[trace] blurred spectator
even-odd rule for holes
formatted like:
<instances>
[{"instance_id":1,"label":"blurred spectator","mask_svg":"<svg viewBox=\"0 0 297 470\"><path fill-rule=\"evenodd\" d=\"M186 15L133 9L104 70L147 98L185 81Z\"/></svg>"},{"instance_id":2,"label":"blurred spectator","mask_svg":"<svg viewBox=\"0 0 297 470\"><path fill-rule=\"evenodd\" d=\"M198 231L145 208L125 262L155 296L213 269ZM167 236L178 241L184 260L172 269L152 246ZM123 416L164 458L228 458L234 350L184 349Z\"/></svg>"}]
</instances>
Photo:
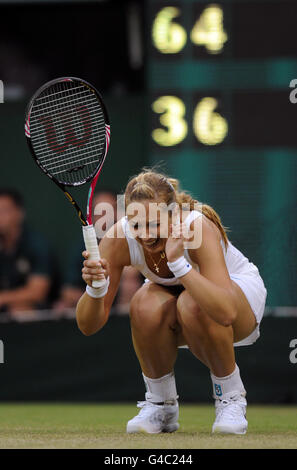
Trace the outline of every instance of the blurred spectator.
<instances>
[{"instance_id":1,"label":"blurred spectator","mask_svg":"<svg viewBox=\"0 0 297 470\"><path fill-rule=\"evenodd\" d=\"M59 313L68 308L74 308L85 289L85 284L82 278L81 270L83 266L83 261L82 252L85 248L83 241L82 234L79 240L70 248L69 257L65 274L65 281L61 291L60 299L55 305L55 310ZM105 222L100 228L106 232L118 219L117 208L117 195L110 188L99 192L94 195L93 206L94 211L93 222L95 228L98 221L104 216ZM141 285L143 281L139 272L134 267L126 267L123 271L120 286L114 302L114 306L117 312L123 314L129 313L129 304L132 297ZM108 203L113 207L113 216L109 220L110 211L105 211L103 206L103 211L100 210L100 215L96 214L96 206Z\"/></svg>"},{"instance_id":2,"label":"blurred spectator","mask_svg":"<svg viewBox=\"0 0 297 470\"><path fill-rule=\"evenodd\" d=\"M10 312L12 316L20 316L15 312L25 311L48 307L49 297L54 264L47 241L40 235L28 229L24 222L25 218L25 211L23 201L21 196L17 191L10 189L0 189L0 312Z\"/></svg>"},{"instance_id":3,"label":"blurred spectator","mask_svg":"<svg viewBox=\"0 0 297 470\"><path fill-rule=\"evenodd\" d=\"M144 281L143 277L141 275L138 270L131 266L126 266L123 271L119 288L117 295L115 299L115 308L117 314L129 314L130 306L130 302L132 298L136 291L140 288Z\"/></svg>"}]
</instances>

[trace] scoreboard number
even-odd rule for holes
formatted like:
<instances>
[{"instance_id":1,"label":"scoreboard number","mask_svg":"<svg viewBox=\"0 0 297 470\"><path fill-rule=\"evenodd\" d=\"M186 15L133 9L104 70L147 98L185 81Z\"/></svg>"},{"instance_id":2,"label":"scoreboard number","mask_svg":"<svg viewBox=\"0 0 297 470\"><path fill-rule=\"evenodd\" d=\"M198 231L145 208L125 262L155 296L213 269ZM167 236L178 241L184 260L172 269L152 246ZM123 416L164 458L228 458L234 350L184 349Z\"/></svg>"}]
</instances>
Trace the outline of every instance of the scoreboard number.
<instances>
[{"instance_id":1,"label":"scoreboard number","mask_svg":"<svg viewBox=\"0 0 297 470\"><path fill-rule=\"evenodd\" d=\"M152 32L152 37L153 43L160 52L164 54L172 54L177 53L182 50L186 43L187 37L186 31L182 26L172 20L180 15L180 9L175 7L169 7L164 8L160 10L155 19L153 23Z\"/></svg>"},{"instance_id":2,"label":"scoreboard number","mask_svg":"<svg viewBox=\"0 0 297 470\"><path fill-rule=\"evenodd\" d=\"M178 7L168 6L163 8L157 13L153 22L152 31L152 41L157 50L163 54L172 54L179 53L185 47L187 40L187 34L185 28L173 20L181 15L181 11ZM206 50L211 54L217 54L223 51L224 43L229 39L223 27L223 10L221 6L216 4L211 4L205 8L196 22L190 34L190 38L193 44L200 46L205 46Z\"/></svg>"},{"instance_id":3,"label":"scoreboard number","mask_svg":"<svg viewBox=\"0 0 297 470\"><path fill-rule=\"evenodd\" d=\"M214 5L210 5L204 9L201 15L195 24L191 32L190 37L193 43L199 46L204 46L210 54L216 54L221 52L227 39L227 35L223 28L223 11L221 6L213 4Z\"/></svg>"},{"instance_id":4,"label":"scoreboard number","mask_svg":"<svg viewBox=\"0 0 297 470\"><path fill-rule=\"evenodd\" d=\"M178 144L184 140L188 132L188 125L184 118L185 114L185 106L183 102L180 98L173 96L162 96L153 103L152 108L154 112L161 114L160 123L168 129L160 128L153 130L152 135L153 140L159 145L167 147L168 146L173 146Z\"/></svg>"},{"instance_id":5,"label":"scoreboard number","mask_svg":"<svg viewBox=\"0 0 297 470\"><path fill-rule=\"evenodd\" d=\"M175 96L161 96L154 101L152 105L153 112L161 114L159 120L163 127L152 130L152 138L155 143L161 146L168 147L174 146L182 142L186 137L188 133L188 125L185 119L186 108L182 100ZM195 108L193 116L193 131L198 141L205 145L217 145L223 142L228 133L228 124L225 118L215 111L219 101L212 97L205 97L198 102Z\"/></svg>"},{"instance_id":6,"label":"scoreboard number","mask_svg":"<svg viewBox=\"0 0 297 470\"><path fill-rule=\"evenodd\" d=\"M193 122L193 127L194 133L198 140L202 143L206 145L217 145L223 142L228 132L228 125L226 119L218 113L214 112L218 104L217 99L210 97L205 97L199 102L194 111Z\"/></svg>"}]
</instances>

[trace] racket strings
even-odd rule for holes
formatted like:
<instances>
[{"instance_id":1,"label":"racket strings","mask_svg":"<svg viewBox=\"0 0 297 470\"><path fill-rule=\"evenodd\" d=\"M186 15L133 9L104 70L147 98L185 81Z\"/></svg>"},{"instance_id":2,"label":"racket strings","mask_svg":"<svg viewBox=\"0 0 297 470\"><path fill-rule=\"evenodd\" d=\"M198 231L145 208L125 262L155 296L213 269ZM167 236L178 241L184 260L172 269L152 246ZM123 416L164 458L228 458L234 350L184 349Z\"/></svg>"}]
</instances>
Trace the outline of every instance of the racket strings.
<instances>
[{"instance_id":1,"label":"racket strings","mask_svg":"<svg viewBox=\"0 0 297 470\"><path fill-rule=\"evenodd\" d=\"M51 94L51 93L46 94L45 96L41 96L37 98L36 99L36 103L39 102L40 104L36 104L35 107L37 108L39 107L43 108L43 103L41 103L40 102L43 100L50 98L51 96L55 98L55 103L56 103L60 100L64 100L65 98L65 96L59 97L61 98L56 98L60 93L64 93L66 91L64 90L62 91L56 92ZM81 94L89 94L89 90L86 90L85 86L81 86L79 87L72 87L70 91L71 91L73 96L77 96ZM76 91L74 90L83 90L81 91Z\"/></svg>"},{"instance_id":2,"label":"racket strings","mask_svg":"<svg viewBox=\"0 0 297 470\"><path fill-rule=\"evenodd\" d=\"M64 123L62 116L57 116L56 118L50 117L48 117L49 120L50 119L51 124L56 125L60 125L62 122L64 126L66 122L67 123L69 127L73 122L80 126L82 120L77 117L78 109L79 111L79 116L83 118L89 116L89 112L93 110L94 108L96 112L96 108L92 107L85 108L85 109L81 107L82 108L72 109L70 113L69 111L67 114L67 118L64 118ZM43 114L44 115L38 116L41 121L47 119L47 116ZM94 120L94 116L93 118L89 119L89 121ZM72 120L70 124L70 121L70 117L72 117Z\"/></svg>"},{"instance_id":3,"label":"racket strings","mask_svg":"<svg viewBox=\"0 0 297 470\"><path fill-rule=\"evenodd\" d=\"M40 161L47 164L53 161L53 160L56 161L61 160L60 155L52 157L51 154L48 153L51 151L43 151L43 147L41 147L40 150L42 152L42 156L40 157ZM97 145L96 147L100 147L98 148L102 149L102 145L104 145L104 141L103 141L105 137L102 138L102 134L99 132L95 132L93 133L94 137L99 136L99 146ZM76 153L80 151L81 150L76 150L78 151L73 151L71 155L74 156L75 156ZM63 158L63 162L64 161L68 160L68 158ZM47 154L49 154L50 158L49 159Z\"/></svg>"},{"instance_id":4,"label":"racket strings","mask_svg":"<svg viewBox=\"0 0 297 470\"><path fill-rule=\"evenodd\" d=\"M61 133L65 130L66 135L69 129L73 130L73 124L76 125L77 130L91 127L92 121L96 121L96 118L92 118L87 121L83 121L84 117L89 117L89 111L93 110L93 109L97 110L98 104L95 100L95 106L84 107L79 109L79 114L78 111L78 102L80 105L81 101L79 100L75 100L74 101L72 97L73 102L71 108L63 106L62 115L61 111L58 116L55 118L52 117L52 108L46 108L47 113L51 116L50 123L63 128L60 132ZM35 115L35 117L42 117L46 120L47 116L44 111L43 115L39 114ZM47 133L48 135L57 133L54 127L52 127L52 130ZM102 118L103 115L101 111ZM55 113L56 112L58 114L56 109Z\"/></svg>"},{"instance_id":5,"label":"racket strings","mask_svg":"<svg viewBox=\"0 0 297 470\"><path fill-rule=\"evenodd\" d=\"M52 172L50 173L54 176L58 174L60 174L58 175L68 172L66 173L71 173L72 171L76 171L83 167L78 165L77 167L73 167L72 169L65 170L61 170L56 172ZM85 165L90 165L97 162L98 164L98 160L93 160L84 164ZM71 183L75 184L76 180L75 180ZM79 184L78 182L77 184Z\"/></svg>"},{"instance_id":6,"label":"racket strings","mask_svg":"<svg viewBox=\"0 0 297 470\"><path fill-rule=\"evenodd\" d=\"M96 96L86 85L79 86L73 81L60 82L49 88L37 99L31 111L30 118L30 128L33 147L39 161L46 171L64 184L80 184L88 179L96 170L104 158L106 138L105 122L104 113Z\"/></svg>"},{"instance_id":7,"label":"racket strings","mask_svg":"<svg viewBox=\"0 0 297 470\"><path fill-rule=\"evenodd\" d=\"M88 157L84 156L83 159L80 156L80 149L71 152L66 160L64 156L64 163L61 164L61 160L58 155L58 157L54 157L54 160L51 160L51 165L47 167L47 171L51 172L52 174L60 176L59 173L64 173L64 176L68 176L66 180L67 183L71 182L74 183L77 179L77 175L71 175L72 170L83 169L83 165L95 165L95 169L98 163L97 156L94 160L94 155L88 151ZM100 145L93 146L93 150L99 152L104 145L104 136L102 136L100 140ZM87 168L81 175L81 177L86 178L92 169ZM68 138L68 144L72 144L72 140ZM89 149L90 152L90 145L86 145ZM55 162L61 165L53 164ZM69 175L65 175L68 171ZM69 155L69 152L66 153ZM44 162L44 159L41 160Z\"/></svg>"},{"instance_id":8,"label":"racket strings","mask_svg":"<svg viewBox=\"0 0 297 470\"><path fill-rule=\"evenodd\" d=\"M73 137L73 128L64 126L61 130L57 131L47 132L47 146L41 141L39 140L35 147L36 150L44 151L46 153L53 149L52 148L59 140L62 144L66 137L68 143L75 143L79 138L85 136L83 135L92 131L93 127L91 123L87 126L82 127L78 124L76 128L76 133ZM98 135L102 135L102 131L101 131L96 128L93 135L94 137L97 132ZM104 120L99 121L99 125L104 125ZM98 124L98 122L94 120L93 124Z\"/></svg>"},{"instance_id":9,"label":"racket strings","mask_svg":"<svg viewBox=\"0 0 297 470\"><path fill-rule=\"evenodd\" d=\"M57 174L59 173L58 169L63 168L63 172L70 170L68 167L70 162L68 161L70 157L68 159L62 160L66 163L62 163L59 165L54 164L50 167L48 167L48 171L52 172L53 171L55 171L55 174ZM86 161L91 158L90 156L86 156L86 157L81 158L75 163L79 163L86 162L86 164L92 163ZM100 147L98 146L97 148L99 149ZM98 162L98 158L96 161ZM66 167L68 168L65 168Z\"/></svg>"},{"instance_id":10,"label":"racket strings","mask_svg":"<svg viewBox=\"0 0 297 470\"><path fill-rule=\"evenodd\" d=\"M47 145L42 142L37 144L33 149L38 150L43 153L41 159L46 158L48 153L51 153L51 148L47 148L55 143L57 139L61 139L65 139L65 135L68 136L67 142L72 143L76 142L76 141L79 136L79 132L84 132L88 131L92 129L91 125L81 128L77 125L77 133L74 140L69 139L69 133L67 133L68 128L64 127L61 131L50 133L48 131L47 140ZM97 135L101 137L105 137L101 130L97 130L93 132L93 136ZM97 125L97 123L101 124L104 123L104 118L100 121L94 121ZM53 158L59 158L58 156ZM104 138L103 143L104 145Z\"/></svg>"},{"instance_id":11,"label":"racket strings","mask_svg":"<svg viewBox=\"0 0 297 470\"><path fill-rule=\"evenodd\" d=\"M63 113L67 114L75 112L78 109L83 107L81 103L82 103L82 100L76 100L72 98L72 102L71 105L63 107ZM48 115L55 116L57 117L53 117L53 120L58 121L59 119L59 115L61 107L62 106L52 106L47 108ZM45 107L43 107L43 112L36 112L35 114L35 118L43 118L46 116L45 115L44 111ZM95 101L96 102L91 103L91 104L88 109L92 110L93 109L97 109L98 105L99 104ZM86 96L87 99L91 98ZM86 113L86 110L83 111Z\"/></svg>"}]
</instances>

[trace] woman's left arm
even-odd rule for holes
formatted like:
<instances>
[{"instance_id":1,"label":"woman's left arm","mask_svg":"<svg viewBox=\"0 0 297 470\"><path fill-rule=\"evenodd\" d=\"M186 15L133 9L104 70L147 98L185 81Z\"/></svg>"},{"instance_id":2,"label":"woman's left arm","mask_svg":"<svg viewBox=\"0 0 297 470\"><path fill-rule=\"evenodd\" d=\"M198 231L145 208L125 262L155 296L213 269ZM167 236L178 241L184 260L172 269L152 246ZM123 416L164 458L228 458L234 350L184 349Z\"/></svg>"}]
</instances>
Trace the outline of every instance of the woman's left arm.
<instances>
[{"instance_id":1,"label":"woman's left arm","mask_svg":"<svg viewBox=\"0 0 297 470\"><path fill-rule=\"evenodd\" d=\"M203 312L207 313L210 317L218 323L224 326L230 326L235 320L237 315L235 297L232 283L226 265L222 248L216 232L209 221L203 217L202 226L202 241L199 248L189 250L189 254L194 263L198 264L200 272L192 269L186 274L179 278L182 284L199 306ZM171 250L168 250L168 261L173 261L183 255L184 243L185 239L181 236L180 238L174 238L168 240Z\"/></svg>"}]
</instances>

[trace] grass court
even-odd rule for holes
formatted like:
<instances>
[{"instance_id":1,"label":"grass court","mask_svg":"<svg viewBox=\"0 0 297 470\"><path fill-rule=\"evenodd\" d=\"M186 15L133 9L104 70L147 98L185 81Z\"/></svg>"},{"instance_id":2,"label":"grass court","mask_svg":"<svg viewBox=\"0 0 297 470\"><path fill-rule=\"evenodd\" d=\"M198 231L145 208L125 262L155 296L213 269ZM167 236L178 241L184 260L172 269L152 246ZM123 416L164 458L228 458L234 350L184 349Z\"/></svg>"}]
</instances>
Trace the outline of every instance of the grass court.
<instances>
[{"instance_id":1,"label":"grass court","mask_svg":"<svg viewBox=\"0 0 297 470\"><path fill-rule=\"evenodd\" d=\"M180 427L177 432L170 434L149 435L145 434L126 434L126 422L134 416L139 410L132 404L29 404L1 403L0 408L0 449L15 449L231 449L297 449L297 406L248 406L247 415L249 426L247 434L243 436L229 435L211 435L211 429L214 419L214 405L208 405L180 404Z\"/></svg>"}]
</instances>

